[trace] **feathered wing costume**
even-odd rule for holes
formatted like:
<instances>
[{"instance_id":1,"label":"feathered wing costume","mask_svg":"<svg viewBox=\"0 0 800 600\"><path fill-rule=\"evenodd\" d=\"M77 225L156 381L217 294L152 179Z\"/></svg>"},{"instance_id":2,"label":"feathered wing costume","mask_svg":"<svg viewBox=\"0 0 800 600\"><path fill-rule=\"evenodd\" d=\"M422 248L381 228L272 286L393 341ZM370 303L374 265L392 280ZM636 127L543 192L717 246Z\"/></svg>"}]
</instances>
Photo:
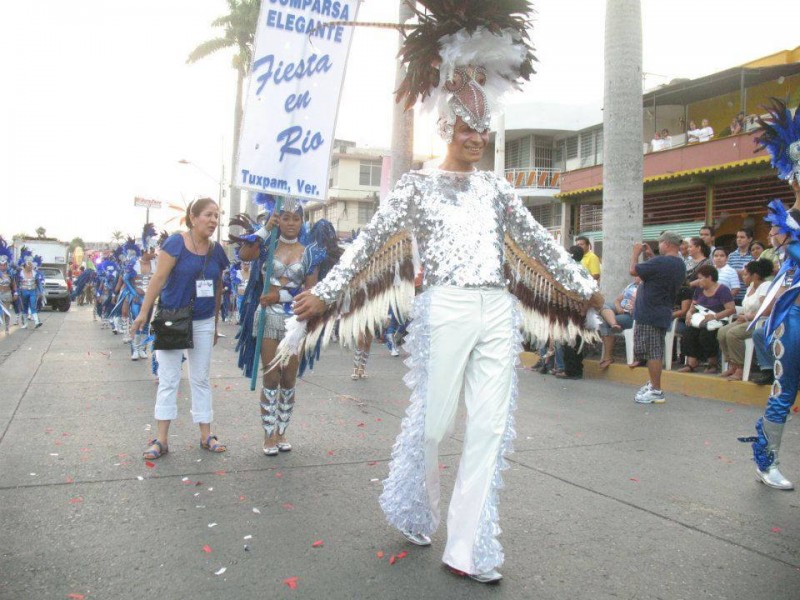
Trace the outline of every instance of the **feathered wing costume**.
<instances>
[{"instance_id":1,"label":"feathered wing costume","mask_svg":"<svg viewBox=\"0 0 800 600\"><path fill-rule=\"evenodd\" d=\"M766 221L787 238L783 245L784 256L782 264L753 322L757 323L762 313L774 302L766 327L767 340L771 339L774 358L774 381L764 415L756 424L756 436L740 437L740 441L751 443L758 476L763 483L776 489L793 489L794 485L778 470L779 454L784 426L791 407L795 404L800 378L800 307L796 303L800 295L800 278L797 270L800 265L800 212L795 207L788 211L779 199L769 202ZM800 107L793 112L781 101L774 99L768 109L769 117L758 120L762 130L756 141L759 147L767 149L780 178L795 186L800 186ZM775 301L775 295L784 287L790 270L795 272L792 285Z\"/></svg>"}]
</instances>

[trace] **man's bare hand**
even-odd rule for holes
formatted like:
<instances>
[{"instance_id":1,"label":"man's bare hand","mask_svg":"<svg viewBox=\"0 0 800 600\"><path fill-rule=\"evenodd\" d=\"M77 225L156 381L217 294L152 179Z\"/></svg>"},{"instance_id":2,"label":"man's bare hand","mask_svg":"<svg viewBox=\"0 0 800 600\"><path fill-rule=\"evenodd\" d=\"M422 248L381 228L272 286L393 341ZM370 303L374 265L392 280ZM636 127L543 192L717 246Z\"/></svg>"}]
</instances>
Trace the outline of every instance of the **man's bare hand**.
<instances>
[{"instance_id":1,"label":"man's bare hand","mask_svg":"<svg viewBox=\"0 0 800 600\"><path fill-rule=\"evenodd\" d=\"M296 296L293 306L293 310L295 315L300 321L304 321L321 314L325 311L326 306L325 302L313 294L309 291L305 291Z\"/></svg>"}]
</instances>

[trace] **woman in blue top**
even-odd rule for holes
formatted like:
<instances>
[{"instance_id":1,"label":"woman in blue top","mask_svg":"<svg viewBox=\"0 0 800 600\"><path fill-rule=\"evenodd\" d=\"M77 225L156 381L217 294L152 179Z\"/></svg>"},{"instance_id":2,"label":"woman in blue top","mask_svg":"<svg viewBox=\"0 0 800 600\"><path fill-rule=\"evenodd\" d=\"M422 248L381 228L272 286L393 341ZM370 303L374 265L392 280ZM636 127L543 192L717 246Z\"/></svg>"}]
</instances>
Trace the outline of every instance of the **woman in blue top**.
<instances>
[{"instance_id":1,"label":"woman in blue top","mask_svg":"<svg viewBox=\"0 0 800 600\"><path fill-rule=\"evenodd\" d=\"M227 449L211 432L211 423L213 419L212 398L209 376L212 349L218 338L217 326L222 290L222 274L229 262L221 246L211 241L219 221L219 207L212 199L204 198L192 202L187 209L186 216L187 232L173 234L163 244L158 258L156 271L149 283L139 314L133 325L134 333L145 329L152 308L157 297L162 308L173 309L185 307L194 299L193 318L193 348L186 350L188 361L191 390L193 422L199 424L202 448L214 452L223 452ZM168 433L170 424L177 416L177 396L184 350L157 350L159 382L155 408L155 418L157 422L157 437L153 439L142 457L153 460L168 452Z\"/></svg>"}]
</instances>

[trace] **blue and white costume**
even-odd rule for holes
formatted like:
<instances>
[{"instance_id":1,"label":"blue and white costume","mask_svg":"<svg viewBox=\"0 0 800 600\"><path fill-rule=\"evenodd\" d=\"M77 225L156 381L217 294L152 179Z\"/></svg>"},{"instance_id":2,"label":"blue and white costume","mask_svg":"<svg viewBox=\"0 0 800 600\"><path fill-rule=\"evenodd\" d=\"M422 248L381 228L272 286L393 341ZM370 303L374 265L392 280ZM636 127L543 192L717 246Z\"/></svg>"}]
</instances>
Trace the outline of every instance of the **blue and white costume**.
<instances>
[{"instance_id":1,"label":"blue and white costume","mask_svg":"<svg viewBox=\"0 0 800 600\"><path fill-rule=\"evenodd\" d=\"M32 252L23 246L20 253L19 266L16 283L17 288L22 304L22 328L27 328L28 322L32 320L35 328L42 326L38 313L39 303L45 301L44 286L44 279L37 268L43 262L40 256L34 256Z\"/></svg>"},{"instance_id":2,"label":"blue and white costume","mask_svg":"<svg viewBox=\"0 0 800 600\"><path fill-rule=\"evenodd\" d=\"M11 311L17 301L16 282L16 271L13 265L13 253L6 243L4 239L0 236L0 325L2 325L6 333L8 333L12 314Z\"/></svg>"},{"instance_id":3,"label":"blue and white costume","mask_svg":"<svg viewBox=\"0 0 800 600\"><path fill-rule=\"evenodd\" d=\"M739 438L742 442L751 442L759 479L765 484L776 489L792 490L795 486L778 470L779 454L785 422L796 397L800 380L800 262L800 211L794 208L788 211L777 198L768 204L769 215L764 219L786 237L783 263L771 286L754 323L791 276L792 284L775 302L765 329L766 338L771 341L775 359L774 370L775 379L764 415L756 424L756 436ZM795 193L800 203L800 106L794 113L781 102L774 99L768 118L758 120L763 132L756 140L771 153L773 167L777 168L779 177L794 186Z\"/></svg>"}]
</instances>

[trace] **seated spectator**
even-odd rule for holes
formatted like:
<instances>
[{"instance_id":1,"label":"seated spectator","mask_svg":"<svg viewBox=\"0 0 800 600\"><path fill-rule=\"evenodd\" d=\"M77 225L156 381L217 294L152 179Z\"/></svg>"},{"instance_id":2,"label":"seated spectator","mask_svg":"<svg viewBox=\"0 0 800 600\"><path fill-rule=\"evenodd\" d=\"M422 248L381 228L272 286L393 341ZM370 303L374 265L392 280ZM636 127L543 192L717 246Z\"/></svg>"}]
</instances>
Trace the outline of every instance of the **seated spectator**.
<instances>
[{"instance_id":1,"label":"seated spectator","mask_svg":"<svg viewBox=\"0 0 800 600\"><path fill-rule=\"evenodd\" d=\"M687 271L686 282L692 287L696 287L697 271L700 267L711 264L709 257L711 252L701 238L697 237L691 237L688 241L689 260L686 265Z\"/></svg>"},{"instance_id":2,"label":"seated spectator","mask_svg":"<svg viewBox=\"0 0 800 600\"><path fill-rule=\"evenodd\" d=\"M672 146L672 139L668 129L664 128L661 132L661 140L662 150L670 149Z\"/></svg>"},{"instance_id":3,"label":"seated spectator","mask_svg":"<svg viewBox=\"0 0 800 600\"><path fill-rule=\"evenodd\" d=\"M750 253L754 260L759 260L766 248L764 244L758 240L754 240L750 246Z\"/></svg>"},{"instance_id":4,"label":"seated spectator","mask_svg":"<svg viewBox=\"0 0 800 600\"><path fill-rule=\"evenodd\" d=\"M745 265L754 260L749 250L751 244L753 240L753 234L752 229L744 227L738 230L736 234L736 242L737 248L728 255L728 264L738 273L741 282L743 275ZM744 286L740 284L740 291L735 297L736 304L740 305L744 294Z\"/></svg>"},{"instance_id":5,"label":"seated spectator","mask_svg":"<svg viewBox=\"0 0 800 600\"><path fill-rule=\"evenodd\" d=\"M688 249L688 241L684 239L681 242L679 248L679 258L683 259L685 264L687 264L692 261L689 256Z\"/></svg>"},{"instance_id":6,"label":"seated spectator","mask_svg":"<svg viewBox=\"0 0 800 600\"><path fill-rule=\"evenodd\" d=\"M744 283L748 286L742 303L743 311L733 322L720 328L717 333L717 338L721 349L728 362L728 368L720 375L730 380L742 380L743 374L745 347L745 340L752 337L752 332L749 327L762 303L771 283L765 279L772 273L772 263L767 260L755 260L746 265L744 279Z\"/></svg>"},{"instance_id":7,"label":"seated spectator","mask_svg":"<svg viewBox=\"0 0 800 600\"><path fill-rule=\"evenodd\" d=\"M719 273L718 282L728 287L734 297L738 294L740 287L739 277L735 270L727 264L728 256L724 249L718 247L713 254L713 263Z\"/></svg>"},{"instance_id":8,"label":"seated spectator","mask_svg":"<svg viewBox=\"0 0 800 600\"><path fill-rule=\"evenodd\" d=\"M685 319L691 306L693 295L693 289L687 285L683 285L678 291L673 308L672 319L678 319L675 329L675 334L682 336L686 329Z\"/></svg>"},{"instance_id":9,"label":"seated spectator","mask_svg":"<svg viewBox=\"0 0 800 600\"><path fill-rule=\"evenodd\" d=\"M731 122L729 129L729 135L737 135L742 133L743 129L742 125L735 117Z\"/></svg>"},{"instance_id":10,"label":"seated spectator","mask_svg":"<svg viewBox=\"0 0 800 600\"><path fill-rule=\"evenodd\" d=\"M656 131L651 142L651 152L659 151L663 149L663 143L661 139L660 132Z\"/></svg>"},{"instance_id":11,"label":"seated spectator","mask_svg":"<svg viewBox=\"0 0 800 600\"><path fill-rule=\"evenodd\" d=\"M777 241L771 231L768 237L768 248L765 249L760 258L769 260L773 265L773 271L772 275L769 279L771 280L780 268L780 257L777 248L781 248L781 243ZM778 235L779 239L783 239L779 233Z\"/></svg>"},{"instance_id":12,"label":"seated spectator","mask_svg":"<svg viewBox=\"0 0 800 600\"><path fill-rule=\"evenodd\" d=\"M685 320L687 327L683 335L683 349L688 361L678 372L694 372L699 366L701 362L708 361L705 373L716 373L718 369L718 359L719 347L715 328L709 331L708 324L713 321L717 321L734 314L736 310L733 298L728 288L718 283L718 273L715 267L707 264L699 268L697 272L697 278L698 284L693 293L693 300ZM707 312L698 326L692 326L692 316L698 312Z\"/></svg>"},{"instance_id":13,"label":"seated spectator","mask_svg":"<svg viewBox=\"0 0 800 600\"><path fill-rule=\"evenodd\" d=\"M744 111L740 111L736 116L735 119L738 125L740 131L743 132L746 130L746 122L745 115Z\"/></svg>"},{"instance_id":14,"label":"seated spectator","mask_svg":"<svg viewBox=\"0 0 800 600\"><path fill-rule=\"evenodd\" d=\"M614 362L613 355L613 349L615 340L614 334L626 329L630 329L633 325L633 311L636 295L641 279L637 276L616 298L613 303L607 302L601 311L602 321L600 327L600 333L603 344L603 355L599 365L601 369L606 369Z\"/></svg>"}]
</instances>

